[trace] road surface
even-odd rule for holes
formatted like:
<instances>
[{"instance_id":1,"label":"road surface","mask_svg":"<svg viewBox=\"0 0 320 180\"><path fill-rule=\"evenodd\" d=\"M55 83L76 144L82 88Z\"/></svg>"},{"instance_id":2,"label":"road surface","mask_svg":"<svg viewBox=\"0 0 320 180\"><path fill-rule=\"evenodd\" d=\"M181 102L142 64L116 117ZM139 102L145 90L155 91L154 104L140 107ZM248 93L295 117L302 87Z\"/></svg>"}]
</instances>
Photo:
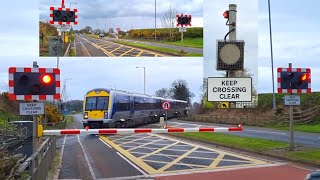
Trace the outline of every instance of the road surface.
<instances>
[{"instance_id":1,"label":"road surface","mask_svg":"<svg viewBox=\"0 0 320 180\"><path fill-rule=\"evenodd\" d=\"M224 172L235 178L237 174L244 174L241 179L249 179L253 176L252 171L259 172L263 175L267 174L270 177L277 177L284 167L286 174L285 179L294 179L298 177L303 177L311 171L291 166L284 162L280 162L265 158L257 157L224 150L211 146L199 143L157 134L128 134L126 135L113 135L103 136L89 135L67 136L58 139L58 144L61 148L61 155L62 159L60 168L56 175L60 179L99 179L112 178L121 179L125 178L132 179L182 179L194 178L205 179L212 179L212 177L223 177ZM74 115L74 121L71 128L82 128L82 115ZM260 177L259 173L255 173L254 178ZM269 168L273 169L270 173Z\"/></svg>"},{"instance_id":2,"label":"road surface","mask_svg":"<svg viewBox=\"0 0 320 180\"><path fill-rule=\"evenodd\" d=\"M146 50L139 48L124 45L110 41L107 39L97 39L82 35L77 35L76 38L76 56L95 57L154 57L173 56L166 54L157 52L150 50Z\"/></svg>"},{"instance_id":3,"label":"road surface","mask_svg":"<svg viewBox=\"0 0 320 180\"><path fill-rule=\"evenodd\" d=\"M236 134L240 136L259 138L289 142L290 138L290 132L289 131L279 130L270 129L266 128L252 127L246 127L245 125L243 132L240 132ZM295 143L303 145L310 147L320 148L320 134L318 133L295 132ZM220 127L225 126L227 125L198 122L188 121L176 120L170 120L169 122L168 120L168 125L172 127Z\"/></svg>"}]
</instances>

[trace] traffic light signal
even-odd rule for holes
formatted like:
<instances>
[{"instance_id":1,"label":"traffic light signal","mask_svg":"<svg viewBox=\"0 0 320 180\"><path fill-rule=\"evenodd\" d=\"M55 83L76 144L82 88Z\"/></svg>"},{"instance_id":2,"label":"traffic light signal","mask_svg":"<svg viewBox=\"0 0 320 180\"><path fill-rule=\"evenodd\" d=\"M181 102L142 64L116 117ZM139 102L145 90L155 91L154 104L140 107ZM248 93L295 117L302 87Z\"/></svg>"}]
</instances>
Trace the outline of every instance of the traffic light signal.
<instances>
[{"instance_id":1,"label":"traffic light signal","mask_svg":"<svg viewBox=\"0 0 320 180\"><path fill-rule=\"evenodd\" d=\"M9 96L10 100L39 100L56 99L60 99L60 69L44 68L17 68L13 67L9 69L9 89L10 87Z\"/></svg>"},{"instance_id":2,"label":"traffic light signal","mask_svg":"<svg viewBox=\"0 0 320 180\"><path fill-rule=\"evenodd\" d=\"M19 95L52 95L56 94L54 75L53 73L34 73L16 72L14 75L14 94Z\"/></svg>"},{"instance_id":3,"label":"traffic light signal","mask_svg":"<svg viewBox=\"0 0 320 180\"><path fill-rule=\"evenodd\" d=\"M74 9L72 10L68 8L64 9L65 8L59 8L55 9L54 7L50 7L50 12L51 10L50 17L50 24L57 24L61 25L65 24L70 25L72 22L75 26L77 24L77 20L78 16L76 15L77 11L77 9Z\"/></svg>"},{"instance_id":4,"label":"traffic light signal","mask_svg":"<svg viewBox=\"0 0 320 180\"><path fill-rule=\"evenodd\" d=\"M229 11L225 11L223 14L223 15L225 19L229 19Z\"/></svg>"},{"instance_id":5,"label":"traffic light signal","mask_svg":"<svg viewBox=\"0 0 320 180\"><path fill-rule=\"evenodd\" d=\"M311 73L310 69L306 69L302 70L302 68L278 68L278 92L280 93L284 92L285 93L307 93L311 92Z\"/></svg>"},{"instance_id":6,"label":"traffic light signal","mask_svg":"<svg viewBox=\"0 0 320 180\"><path fill-rule=\"evenodd\" d=\"M281 75L281 79L282 79L281 83L281 87L284 89L308 89L308 79L310 78L310 74L309 73L297 72L282 72Z\"/></svg>"},{"instance_id":7,"label":"traffic light signal","mask_svg":"<svg viewBox=\"0 0 320 180\"><path fill-rule=\"evenodd\" d=\"M175 16L177 17L177 26L191 26L191 24L192 16L190 15L185 15L181 14L183 15L178 16L180 15Z\"/></svg>"}]
</instances>

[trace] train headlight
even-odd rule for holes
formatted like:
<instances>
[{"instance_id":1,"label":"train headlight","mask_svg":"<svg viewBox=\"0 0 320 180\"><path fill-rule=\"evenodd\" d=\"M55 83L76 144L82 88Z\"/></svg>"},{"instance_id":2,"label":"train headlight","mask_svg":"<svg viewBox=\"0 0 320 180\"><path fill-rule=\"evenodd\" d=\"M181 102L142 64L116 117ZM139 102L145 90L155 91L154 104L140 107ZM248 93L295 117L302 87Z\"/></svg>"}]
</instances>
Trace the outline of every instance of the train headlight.
<instances>
[{"instance_id":1,"label":"train headlight","mask_svg":"<svg viewBox=\"0 0 320 180\"><path fill-rule=\"evenodd\" d=\"M104 119L108 119L108 112L105 112L104 115Z\"/></svg>"},{"instance_id":2,"label":"train headlight","mask_svg":"<svg viewBox=\"0 0 320 180\"><path fill-rule=\"evenodd\" d=\"M88 119L88 112L85 112L84 117L84 119Z\"/></svg>"}]
</instances>

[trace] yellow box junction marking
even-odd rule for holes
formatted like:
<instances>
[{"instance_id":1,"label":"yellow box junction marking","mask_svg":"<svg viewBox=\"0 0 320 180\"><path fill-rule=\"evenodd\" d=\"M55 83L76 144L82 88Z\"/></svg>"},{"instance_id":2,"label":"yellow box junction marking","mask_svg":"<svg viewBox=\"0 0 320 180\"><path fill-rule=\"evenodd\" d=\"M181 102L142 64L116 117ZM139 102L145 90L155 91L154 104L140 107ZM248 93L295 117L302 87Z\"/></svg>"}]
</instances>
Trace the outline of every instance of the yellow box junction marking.
<instances>
[{"instance_id":1,"label":"yellow box junction marking","mask_svg":"<svg viewBox=\"0 0 320 180\"><path fill-rule=\"evenodd\" d=\"M206 147L187 142L174 139L155 134L149 134L145 137L141 137L131 140L132 138L136 137L136 135L127 136L116 139L116 136L112 136L112 140L111 140L104 136L100 136L100 138L113 147L149 174L153 174L178 172L194 170L201 170L224 169L239 167L254 166L259 165L268 164L269 162L247 156L234 153ZM213 161L210 165L196 164L192 164L180 162L185 158L192 159L200 159ZM201 153L207 153L220 154L215 158L188 156L194 152ZM133 143L142 139L150 138L151 137L157 137L158 139L145 143L139 143L142 145L136 146L125 146L129 143ZM164 156L171 161L168 161L147 160L144 158L154 155ZM158 144L159 146L159 141L164 141L174 141L170 144L165 143L161 144L165 147L154 148L142 147L151 144ZM166 171L170 168L175 165L189 166L192 169L176 170L172 170ZM245 164L231 165L217 167L221 161L228 162L241 162ZM135 152L131 151L139 148L152 149L158 149L150 153L142 152ZM160 152L164 150L179 152L183 151L183 155L178 155L164 154ZM175 145L180 146L179 143L187 146L191 146L189 150L179 150L174 148ZM158 169L154 169L154 168L147 164L147 162L151 162L165 165ZM124 142L119 145L112 141L120 141L127 139L131 139L127 142ZM239 160L227 159L222 159L227 155L232 157L239 158ZM141 154L141 157L136 157L130 153ZM120 146L132 148L125 150ZM169 148L173 146L173 149ZM204 150L197 150L202 149Z\"/></svg>"}]
</instances>

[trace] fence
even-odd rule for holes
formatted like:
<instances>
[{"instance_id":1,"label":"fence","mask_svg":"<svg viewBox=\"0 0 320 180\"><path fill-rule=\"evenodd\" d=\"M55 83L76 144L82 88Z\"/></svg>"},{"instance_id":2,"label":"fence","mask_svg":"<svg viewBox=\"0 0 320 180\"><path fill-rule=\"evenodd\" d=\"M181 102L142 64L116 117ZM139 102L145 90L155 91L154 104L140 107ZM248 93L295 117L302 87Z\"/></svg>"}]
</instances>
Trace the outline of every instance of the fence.
<instances>
[{"instance_id":1,"label":"fence","mask_svg":"<svg viewBox=\"0 0 320 180\"><path fill-rule=\"evenodd\" d=\"M315 107L305 110L301 111L299 110L295 110L297 111L293 113L293 116L294 122L298 123L302 123L304 124L309 123L313 121L318 117L320 117L320 106L315 106ZM285 122L289 122L290 113L285 113L284 116L285 120L286 118Z\"/></svg>"},{"instance_id":2,"label":"fence","mask_svg":"<svg viewBox=\"0 0 320 180\"><path fill-rule=\"evenodd\" d=\"M56 153L56 138L54 137L50 137L45 140L37 150L37 151L30 156L24 163L19 166L18 172L15 178L20 179L22 175L27 169L29 177L26 179L38 180L42 180L47 178L48 174L49 171L52 166L55 153Z\"/></svg>"}]
</instances>

